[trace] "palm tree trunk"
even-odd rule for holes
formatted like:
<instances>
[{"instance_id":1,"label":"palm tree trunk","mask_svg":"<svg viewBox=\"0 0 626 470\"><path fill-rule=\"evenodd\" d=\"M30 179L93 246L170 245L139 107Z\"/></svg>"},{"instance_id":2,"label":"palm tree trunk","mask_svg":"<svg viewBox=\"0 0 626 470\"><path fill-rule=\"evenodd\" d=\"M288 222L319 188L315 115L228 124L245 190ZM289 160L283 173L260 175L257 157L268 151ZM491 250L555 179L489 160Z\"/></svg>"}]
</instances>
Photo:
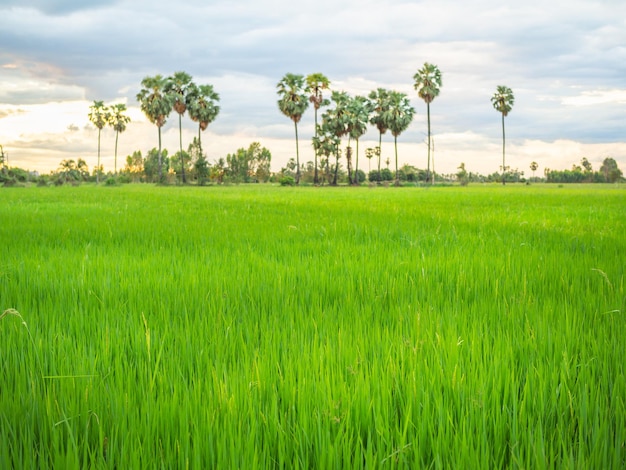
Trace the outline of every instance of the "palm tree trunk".
<instances>
[{"instance_id":1,"label":"palm tree trunk","mask_svg":"<svg viewBox=\"0 0 626 470\"><path fill-rule=\"evenodd\" d=\"M381 146L382 142L382 132L379 131L379 136L378 157L378 183L380 184L382 180L381 175L381 168L382 150Z\"/></svg>"},{"instance_id":2,"label":"palm tree trunk","mask_svg":"<svg viewBox=\"0 0 626 470\"><path fill-rule=\"evenodd\" d=\"M502 129L503 143L503 147L502 152L503 158L502 173L503 171L502 178L502 184L505 185L506 168L505 163L505 132L504 117L504 113L502 113Z\"/></svg>"},{"instance_id":3,"label":"palm tree trunk","mask_svg":"<svg viewBox=\"0 0 626 470\"><path fill-rule=\"evenodd\" d=\"M352 185L353 183L352 175L351 170L351 158L352 156L349 149L350 149L351 143L351 138L349 135L348 141L348 145L346 149L347 170L348 172L348 181L349 185Z\"/></svg>"},{"instance_id":4,"label":"palm tree trunk","mask_svg":"<svg viewBox=\"0 0 626 470\"><path fill-rule=\"evenodd\" d=\"M396 178L395 185L399 187L400 182L399 181L398 160L397 143L397 137L398 136L394 135L394 140L395 158Z\"/></svg>"},{"instance_id":5,"label":"palm tree trunk","mask_svg":"<svg viewBox=\"0 0 626 470\"><path fill-rule=\"evenodd\" d=\"M335 172L334 170L333 186L336 186L337 184L338 173L339 159L339 146L336 146L335 153L336 159Z\"/></svg>"},{"instance_id":6,"label":"palm tree trunk","mask_svg":"<svg viewBox=\"0 0 626 470\"><path fill-rule=\"evenodd\" d=\"M358 186L359 184L358 166L359 146L359 140L357 137L356 142L356 148L355 167L355 177L354 184Z\"/></svg>"},{"instance_id":7,"label":"palm tree trunk","mask_svg":"<svg viewBox=\"0 0 626 470\"><path fill-rule=\"evenodd\" d=\"M298 134L297 123L298 122L294 121L295 130L296 142L296 161L297 165L296 174L296 185L299 185L300 178L300 174L299 153L299 149Z\"/></svg>"},{"instance_id":8,"label":"palm tree trunk","mask_svg":"<svg viewBox=\"0 0 626 470\"><path fill-rule=\"evenodd\" d=\"M427 105L427 115L428 137L428 150L427 171L427 182L430 182L430 170L431 148L431 134L430 113L430 107L428 102Z\"/></svg>"},{"instance_id":9,"label":"palm tree trunk","mask_svg":"<svg viewBox=\"0 0 626 470\"><path fill-rule=\"evenodd\" d=\"M201 135L201 127L199 123L198 128L198 146L200 157L202 156L202 152Z\"/></svg>"},{"instance_id":10,"label":"palm tree trunk","mask_svg":"<svg viewBox=\"0 0 626 470\"><path fill-rule=\"evenodd\" d=\"M314 183L316 186L319 182L318 177L318 158L317 151L315 151L315 162L314 179ZM318 131L317 126L317 108L315 108L315 114L314 112L315 118L315 136L317 142Z\"/></svg>"},{"instance_id":11,"label":"palm tree trunk","mask_svg":"<svg viewBox=\"0 0 626 470\"><path fill-rule=\"evenodd\" d=\"M179 133L180 153L181 167L182 177L182 181L184 185L186 183L185 170L185 163L182 145L182 115L183 114L179 113Z\"/></svg>"},{"instance_id":12,"label":"palm tree trunk","mask_svg":"<svg viewBox=\"0 0 626 470\"><path fill-rule=\"evenodd\" d=\"M159 184L163 184L162 160L161 149L161 128L162 127L158 126L158 157L159 177Z\"/></svg>"},{"instance_id":13,"label":"palm tree trunk","mask_svg":"<svg viewBox=\"0 0 626 470\"><path fill-rule=\"evenodd\" d=\"M97 184L99 184L100 163L100 142L101 130L99 127L98 140L98 158L97 163L96 174Z\"/></svg>"},{"instance_id":14,"label":"palm tree trunk","mask_svg":"<svg viewBox=\"0 0 626 470\"><path fill-rule=\"evenodd\" d=\"M117 174L117 155L118 143L119 133L120 132L116 131L115 149L114 168L114 172L116 176Z\"/></svg>"}]
</instances>

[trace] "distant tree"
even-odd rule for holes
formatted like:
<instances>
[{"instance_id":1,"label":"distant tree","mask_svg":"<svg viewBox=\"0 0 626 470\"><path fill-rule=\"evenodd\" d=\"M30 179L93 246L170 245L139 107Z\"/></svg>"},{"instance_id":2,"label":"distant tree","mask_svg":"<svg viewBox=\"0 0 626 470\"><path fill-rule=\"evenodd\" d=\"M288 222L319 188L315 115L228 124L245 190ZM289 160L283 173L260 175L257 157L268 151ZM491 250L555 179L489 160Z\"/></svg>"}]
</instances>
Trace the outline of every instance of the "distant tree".
<instances>
[{"instance_id":1,"label":"distant tree","mask_svg":"<svg viewBox=\"0 0 626 470\"><path fill-rule=\"evenodd\" d=\"M219 183L223 183L226 173L226 162L224 158L219 158L210 168L210 179L215 182Z\"/></svg>"},{"instance_id":2,"label":"distant tree","mask_svg":"<svg viewBox=\"0 0 626 470\"><path fill-rule=\"evenodd\" d=\"M182 152L178 151L170 157L169 168L169 179L171 183L175 183L179 181L182 183L182 174L189 175L192 168L191 157L189 153L185 150ZM186 184L186 178L185 181Z\"/></svg>"},{"instance_id":3,"label":"distant tree","mask_svg":"<svg viewBox=\"0 0 626 470\"><path fill-rule=\"evenodd\" d=\"M502 181L503 186L506 181L505 149L505 130L504 119L512 109L514 102L514 96L512 90L505 86L498 86L496 91L491 99L492 104L495 109L501 113L502 117L502 130L503 146L502 151L503 159L502 170L503 168Z\"/></svg>"},{"instance_id":4,"label":"distant tree","mask_svg":"<svg viewBox=\"0 0 626 470\"><path fill-rule=\"evenodd\" d=\"M209 178L210 172L210 165L204 154L202 152L200 142L195 136L193 140L189 145L187 153L189 154L192 166L192 170L195 175L198 185L203 186Z\"/></svg>"},{"instance_id":5,"label":"distant tree","mask_svg":"<svg viewBox=\"0 0 626 470\"><path fill-rule=\"evenodd\" d=\"M3 149L2 145L0 145L0 168L5 168L5 153Z\"/></svg>"},{"instance_id":6,"label":"distant tree","mask_svg":"<svg viewBox=\"0 0 626 470\"><path fill-rule=\"evenodd\" d=\"M584 168L585 179L588 183L593 181L593 170L592 165L586 157L582 157L581 162L582 168Z\"/></svg>"},{"instance_id":7,"label":"distant tree","mask_svg":"<svg viewBox=\"0 0 626 470\"><path fill-rule=\"evenodd\" d=\"M428 141L427 181L430 177L431 145L430 103L439 95L442 84L441 73L437 66L426 62L423 66L414 76L414 88L418 91L418 96L424 100L427 105Z\"/></svg>"},{"instance_id":8,"label":"distant tree","mask_svg":"<svg viewBox=\"0 0 626 470\"><path fill-rule=\"evenodd\" d=\"M126 163L125 167L123 171L131 178L133 182L139 182L144 171L144 163L141 151L134 151L132 155L128 155L126 158Z\"/></svg>"},{"instance_id":9,"label":"distant tree","mask_svg":"<svg viewBox=\"0 0 626 470\"><path fill-rule=\"evenodd\" d=\"M331 102L323 97L323 90L329 89L330 82L327 77L320 73L315 73L307 76L306 79L306 92L310 94L309 101L313 104L314 110L314 115L315 137L317 137L318 123L318 110L323 106L328 106ZM318 167L318 155L316 151L315 154L314 184L319 184Z\"/></svg>"},{"instance_id":10,"label":"distant tree","mask_svg":"<svg viewBox=\"0 0 626 470\"><path fill-rule=\"evenodd\" d=\"M373 148L367 148L366 151L365 155L368 160L368 173L371 172L371 159L374 157L375 153L375 149Z\"/></svg>"},{"instance_id":11,"label":"distant tree","mask_svg":"<svg viewBox=\"0 0 626 470\"><path fill-rule=\"evenodd\" d=\"M279 96L278 105L280 111L294 122L296 141L296 184L299 184L300 178L299 147L298 142L298 130L297 125L309 104L308 97L305 92L305 80L303 75L299 75L287 73L277 85L277 92Z\"/></svg>"},{"instance_id":12,"label":"distant tree","mask_svg":"<svg viewBox=\"0 0 626 470\"><path fill-rule=\"evenodd\" d=\"M381 155L382 135L386 133L387 129L387 124L383 116L389 108L389 102L388 98L389 94L388 90L379 87L376 91L371 91L368 97L371 103L371 109L373 113L372 117L370 119L370 123L378 128L379 134L379 142L377 155L378 157L378 169L379 175L381 170Z\"/></svg>"},{"instance_id":13,"label":"distant tree","mask_svg":"<svg viewBox=\"0 0 626 470\"><path fill-rule=\"evenodd\" d=\"M104 105L103 101L94 101L94 104L90 106L90 112L88 116L89 120L95 125L98 130L98 144L97 167L100 168L100 143L101 131L105 125L106 126L110 119L110 111L108 107ZM96 174L96 182L99 183L100 170Z\"/></svg>"},{"instance_id":14,"label":"distant tree","mask_svg":"<svg viewBox=\"0 0 626 470\"><path fill-rule=\"evenodd\" d=\"M250 177L256 182L265 182L269 181L271 174L271 152L266 148L261 146L259 142L253 142L250 146L247 151L250 156L251 165L250 166Z\"/></svg>"},{"instance_id":15,"label":"distant tree","mask_svg":"<svg viewBox=\"0 0 626 470\"><path fill-rule=\"evenodd\" d=\"M227 167L226 172L229 181L237 183L265 182L269 179L270 173L271 153L267 148L263 147L258 142L254 142L247 148L240 148L235 153L227 155L226 160Z\"/></svg>"},{"instance_id":16,"label":"distant tree","mask_svg":"<svg viewBox=\"0 0 626 470\"><path fill-rule=\"evenodd\" d=\"M408 128L412 121L415 111L410 102L406 94L392 90L389 94L389 108L383 116L387 127L391 132L394 137L395 161L396 172L395 179L396 185L400 184L399 175L397 143L397 137Z\"/></svg>"},{"instance_id":17,"label":"distant tree","mask_svg":"<svg viewBox=\"0 0 626 470\"><path fill-rule=\"evenodd\" d=\"M143 88L137 95L137 99L140 103L141 110L151 122L157 126L158 132L158 178L160 183L164 182L161 148L161 130L173 108L174 100L170 94L166 93L164 89L167 82L160 74L153 77L146 77L142 80L141 84Z\"/></svg>"},{"instance_id":18,"label":"distant tree","mask_svg":"<svg viewBox=\"0 0 626 470\"><path fill-rule=\"evenodd\" d=\"M81 174L77 166L76 162L72 159L65 159L60 162L58 170L56 176L56 184L59 185L66 183L78 184L81 179Z\"/></svg>"},{"instance_id":19,"label":"distant tree","mask_svg":"<svg viewBox=\"0 0 626 470\"><path fill-rule=\"evenodd\" d=\"M125 131L127 124L131 121L130 117L124 114L127 110L126 105L121 103L111 106L110 110L109 123L116 133L115 145L114 168L114 173L117 174L117 160L118 140L119 134Z\"/></svg>"},{"instance_id":20,"label":"distant tree","mask_svg":"<svg viewBox=\"0 0 626 470\"><path fill-rule=\"evenodd\" d=\"M182 143L182 117L187 108L187 103L189 99L188 95L190 91L196 88L192 81L192 76L183 71L179 71L167 78L164 87L165 93L171 95L173 100L173 108L178 113L179 119L179 144L180 151L178 154L181 158L180 165L181 163L182 182L186 184L185 168L186 164L185 159L186 154L183 150Z\"/></svg>"},{"instance_id":21,"label":"distant tree","mask_svg":"<svg viewBox=\"0 0 626 470\"><path fill-rule=\"evenodd\" d=\"M467 185L469 181L468 174L465 167L465 163L462 162L458 168L459 171L456 174L457 179L462 186L466 186Z\"/></svg>"},{"instance_id":22,"label":"distant tree","mask_svg":"<svg viewBox=\"0 0 626 470\"><path fill-rule=\"evenodd\" d=\"M89 176L89 169L87 164L85 160L81 158L79 158L76 163L76 169L78 172L81 180L86 181L88 180Z\"/></svg>"},{"instance_id":23,"label":"distant tree","mask_svg":"<svg viewBox=\"0 0 626 470\"><path fill-rule=\"evenodd\" d=\"M530 169L532 170L533 174L533 181L535 177L535 172L538 168L538 163L534 161L530 163Z\"/></svg>"},{"instance_id":24,"label":"distant tree","mask_svg":"<svg viewBox=\"0 0 626 470\"><path fill-rule=\"evenodd\" d=\"M334 136L332 140L336 145L334 155L335 153L336 160L332 185L338 185L339 160L341 155L341 138L348 134L349 116L348 106L350 98L346 92L333 91L331 95L331 99L334 103L335 107L326 111L323 115L323 123L322 127L325 134L330 134Z\"/></svg>"},{"instance_id":25,"label":"distant tree","mask_svg":"<svg viewBox=\"0 0 626 470\"><path fill-rule=\"evenodd\" d=\"M163 171L167 172L169 169L169 158L167 149L159 149L153 148L148 153L143 162L144 172L148 181L153 182L158 182L162 183L165 181Z\"/></svg>"},{"instance_id":26,"label":"distant tree","mask_svg":"<svg viewBox=\"0 0 626 470\"><path fill-rule=\"evenodd\" d=\"M614 183L620 180L623 175L622 171L618 167L617 162L612 158L608 157L604 159L604 160L600 168L600 172L604 177L605 181L609 183Z\"/></svg>"},{"instance_id":27,"label":"distant tree","mask_svg":"<svg viewBox=\"0 0 626 470\"><path fill-rule=\"evenodd\" d=\"M320 158L320 167L325 180L330 184L336 184L336 179L331 181L330 174L331 167L330 162L330 155L336 155L336 160L335 169L338 170L339 162L339 147L341 144L341 138L337 136L331 122L334 116L334 110L329 110L323 115L322 124L318 124L318 128L316 135L313 139L313 147L316 153Z\"/></svg>"},{"instance_id":28,"label":"distant tree","mask_svg":"<svg viewBox=\"0 0 626 470\"><path fill-rule=\"evenodd\" d=\"M359 139L367 132L367 128L371 111L371 103L366 97L360 96L356 96L349 100L347 105L348 119L347 129L349 137L355 140L356 144L355 165L355 175L358 174L359 169L358 165L359 159ZM354 184L359 184L358 176L354 178Z\"/></svg>"},{"instance_id":29,"label":"distant tree","mask_svg":"<svg viewBox=\"0 0 626 470\"><path fill-rule=\"evenodd\" d=\"M201 132L207 129L209 124L213 122L219 113L220 107L216 104L219 100L219 94L215 92L212 85L207 84L198 86L192 85L187 95L187 107L190 117L194 122L198 122L198 141L200 152L202 154Z\"/></svg>"}]
</instances>

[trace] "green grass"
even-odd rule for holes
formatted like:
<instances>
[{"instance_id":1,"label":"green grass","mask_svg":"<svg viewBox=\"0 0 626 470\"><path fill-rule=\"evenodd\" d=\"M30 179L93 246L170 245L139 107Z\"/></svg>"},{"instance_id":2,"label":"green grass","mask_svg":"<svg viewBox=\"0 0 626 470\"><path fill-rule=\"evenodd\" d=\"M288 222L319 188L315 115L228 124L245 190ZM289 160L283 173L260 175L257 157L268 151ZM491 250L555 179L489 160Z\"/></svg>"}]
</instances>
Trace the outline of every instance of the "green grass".
<instances>
[{"instance_id":1,"label":"green grass","mask_svg":"<svg viewBox=\"0 0 626 470\"><path fill-rule=\"evenodd\" d=\"M0 192L0 468L624 468L626 464L626 292L626 192L609 186L550 187L384 188L281 188L265 186L175 188L134 185L119 187L11 188Z\"/></svg>"}]
</instances>

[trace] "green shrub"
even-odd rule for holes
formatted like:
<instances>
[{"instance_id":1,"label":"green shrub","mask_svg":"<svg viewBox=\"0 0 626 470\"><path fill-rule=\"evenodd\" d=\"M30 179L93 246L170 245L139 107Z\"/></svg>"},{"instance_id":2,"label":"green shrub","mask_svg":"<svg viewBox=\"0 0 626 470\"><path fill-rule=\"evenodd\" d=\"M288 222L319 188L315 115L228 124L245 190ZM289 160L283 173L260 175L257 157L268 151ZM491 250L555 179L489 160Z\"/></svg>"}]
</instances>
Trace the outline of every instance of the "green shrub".
<instances>
[{"instance_id":1,"label":"green shrub","mask_svg":"<svg viewBox=\"0 0 626 470\"><path fill-rule=\"evenodd\" d=\"M287 176L282 176L279 180L279 184L282 186L293 186L295 185L295 181L294 177L286 175Z\"/></svg>"}]
</instances>

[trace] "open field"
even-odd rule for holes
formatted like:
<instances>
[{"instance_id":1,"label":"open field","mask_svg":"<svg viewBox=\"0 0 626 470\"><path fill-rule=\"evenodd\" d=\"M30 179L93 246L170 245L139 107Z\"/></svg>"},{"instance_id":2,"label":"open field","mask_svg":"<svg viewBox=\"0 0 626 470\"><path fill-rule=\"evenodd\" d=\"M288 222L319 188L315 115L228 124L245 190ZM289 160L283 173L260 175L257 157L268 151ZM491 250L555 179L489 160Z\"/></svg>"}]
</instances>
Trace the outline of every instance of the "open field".
<instances>
[{"instance_id":1,"label":"open field","mask_svg":"<svg viewBox=\"0 0 626 470\"><path fill-rule=\"evenodd\" d=\"M614 187L539 187L395 188L161 187L135 185L119 187L12 188L0 190L0 468L503 468L624 468L626 464L626 190Z\"/></svg>"}]
</instances>

